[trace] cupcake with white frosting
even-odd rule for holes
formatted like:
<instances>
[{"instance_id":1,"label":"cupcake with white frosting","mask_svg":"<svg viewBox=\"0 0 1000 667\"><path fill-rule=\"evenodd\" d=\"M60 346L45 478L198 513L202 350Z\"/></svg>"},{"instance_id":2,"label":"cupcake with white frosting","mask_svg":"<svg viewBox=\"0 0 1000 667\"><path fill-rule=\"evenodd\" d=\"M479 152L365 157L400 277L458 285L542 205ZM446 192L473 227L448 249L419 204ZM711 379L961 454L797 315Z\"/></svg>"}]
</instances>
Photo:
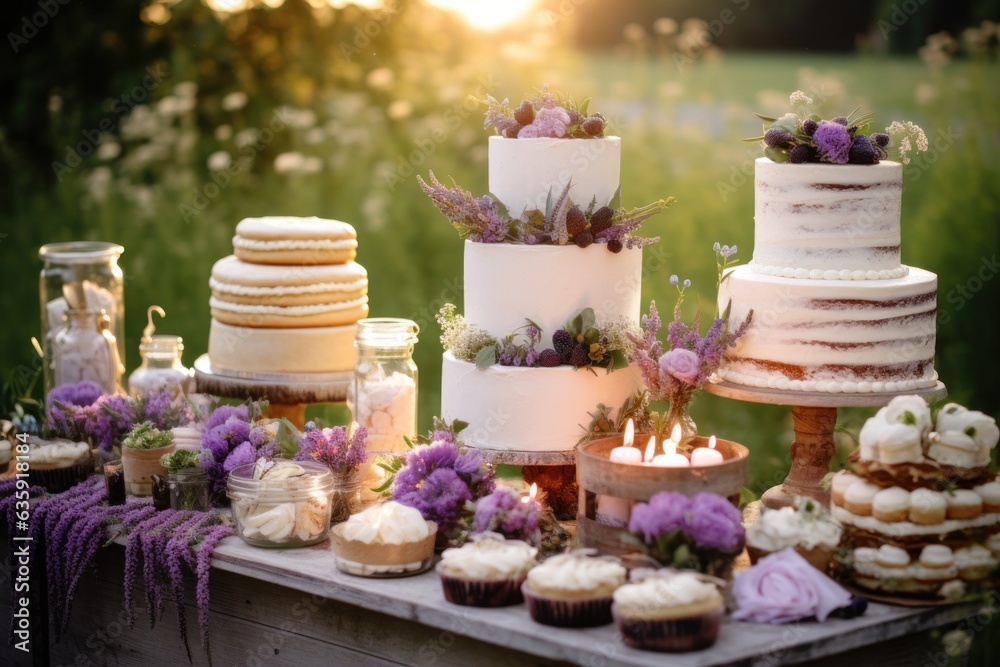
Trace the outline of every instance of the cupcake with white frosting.
<instances>
[{"instance_id":1,"label":"cupcake with white frosting","mask_svg":"<svg viewBox=\"0 0 1000 667\"><path fill-rule=\"evenodd\" d=\"M521 589L527 602L532 619L541 624L563 627L593 627L612 623L611 609L613 592L627 581L627 570L617 559L606 557L592 557L593 550L582 550L554 556L530 570Z\"/></svg>"},{"instance_id":2,"label":"cupcake with white frosting","mask_svg":"<svg viewBox=\"0 0 1000 667\"><path fill-rule=\"evenodd\" d=\"M29 484L42 486L52 493L58 493L66 490L88 477L93 471L94 467L92 453L88 443L65 440L44 440L33 436L28 438L29 447L28 456L28 476Z\"/></svg>"},{"instance_id":3,"label":"cupcake with white frosting","mask_svg":"<svg viewBox=\"0 0 1000 667\"><path fill-rule=\"evenodd\" d=\"M441 580L446 600L455 604L482 607L500 607L523 603L521 588L528 573L536 564L537 549L522 541L506 540L496 533L483 533L472 537L471 541L459 548L446 549L436 568Z\"/></svg>"},{"instance_id":4,"label":"cupcake with white frosting","mask_svg":"<svg viewBox=\"0 0 1000 667\"><path fill-rule=\"evenodd\" d=\"M765 510L757 522L746 528L746 547L752 563L756 563L760 558L787 548L793 548L811 564L825 573L829 568L834 552L841 540L842 529L818 503L810 499L800 499L794 507L790 506L775 510Z\"/></svg>"},{"instance_id":5,"label":"cupcake with white frosting","mask_svg":"<svg viewBox=\"0 0 1000 667\"><path fill-rule=\"evenodd\" d=\"M351 575L373 577L400 577L418 573L428 568L433 557L437 527L434 522L426 521L417 509L392 501L388 501L371 507L334 526L332 531L338 569Z\"/></svg>"},{"instance_id":6,"label":"cupcake with white frosting","mask_svg":"<svg viewBox=\"0 0 1000 667\"><path fill-rule=\"evenodd\" d=\"M638 582L624 585L614 592L612 612L618 628L626 645L643 650L681 652L706 649L715 643L725 608L723 598L716 584L693 572L676 572L672 574L654 574Z\"/></svg>"}]
</instances>

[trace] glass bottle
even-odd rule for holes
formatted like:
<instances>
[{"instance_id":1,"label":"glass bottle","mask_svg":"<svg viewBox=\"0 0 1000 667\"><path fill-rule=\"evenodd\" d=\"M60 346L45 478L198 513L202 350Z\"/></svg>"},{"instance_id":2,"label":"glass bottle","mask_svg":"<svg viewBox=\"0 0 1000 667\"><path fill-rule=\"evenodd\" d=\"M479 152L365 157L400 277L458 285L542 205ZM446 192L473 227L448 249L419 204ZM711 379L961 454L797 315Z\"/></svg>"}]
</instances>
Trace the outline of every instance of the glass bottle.
<instances>
[{"instance_id":1,"label":"glass bottle","mask_svg":"<svg viewBox=\"0 0 1000 667\"><path fill-rule=\"evenodd\" d=\"M107 316L104 310L71 309L66 311L64 317L66 324L57 334L51 349L51 361L54 386L87 380L95 382L107 393L117 392L120 377L116 341L109 328Z\"/></svg>"},{"instance_id":2,"label":"glass bottle","mask_svg":"<svg viewBox=\"0 0 1000 667\"><path fill-rule=\"evenodd\" d=\"M148 322L139 346L141 365L128 377L128 387L130 395L137 397L155 391L167 390L176 397L185 395L189 392L192 373L182 364L183 340L180 336L166 335L154 335L155 326L152 321L152 313L157 312L163 316L164 312L159 306L151 306L148 311Z\"/></svg>"},{"instance_id":3,"label":"glass bottle","mask_svg":"<svg viewBox=\"0 0 1000 667\"><path fill-rule=\"evenodd\" d=\"M124 320L123 275L117 261L125 249L118 244L99 242L69 242L43 245L38 254L44 263L40 276L40 290L42 341L46 361L44 365L45 392L57 385L55 378L54 349L56 338L67 325L65 317L67 310L87 311L104 311L107 318L107 327L116 347L116 387L124 371Z\"/></svg>"},{"instance_id":4,"label":"glass bottle","mask_svg":"<svg viewBox=\"0 0 1000 667\"><path fill-rule=\"evenodd\" d=\"M419 330L418 324L410 320L393 318L369 318L358 321L356 344L359 354L353 382L348 391L348 405L352 413L353 427L366 427L368 435L366 446L369 454L400 454L406 451L405 437L412 439L416 437L417 411L417 390L418 368L411 357Z\"/></svg>"}]
</instances>

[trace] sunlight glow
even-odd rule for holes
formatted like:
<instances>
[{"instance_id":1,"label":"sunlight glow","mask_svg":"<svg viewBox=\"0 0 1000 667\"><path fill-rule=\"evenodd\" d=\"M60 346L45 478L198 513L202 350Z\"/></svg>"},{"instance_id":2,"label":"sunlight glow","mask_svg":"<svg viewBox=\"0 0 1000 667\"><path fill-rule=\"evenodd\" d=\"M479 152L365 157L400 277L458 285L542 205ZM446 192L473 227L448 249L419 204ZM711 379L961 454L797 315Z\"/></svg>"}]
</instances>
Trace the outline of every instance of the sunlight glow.
<instances>
[{"instance_id":1,"label":"sunlight glow","mask_svg":"<svg viewBox=\"0 0 1000 667\"><path fill-rule=\"evenodd\" d=\"M426 0L430 4L455 13L473 28L484 30L497 30L513 23L524 16L530 10L536 7L537 0Z\"/></svg>"}]
</instances>

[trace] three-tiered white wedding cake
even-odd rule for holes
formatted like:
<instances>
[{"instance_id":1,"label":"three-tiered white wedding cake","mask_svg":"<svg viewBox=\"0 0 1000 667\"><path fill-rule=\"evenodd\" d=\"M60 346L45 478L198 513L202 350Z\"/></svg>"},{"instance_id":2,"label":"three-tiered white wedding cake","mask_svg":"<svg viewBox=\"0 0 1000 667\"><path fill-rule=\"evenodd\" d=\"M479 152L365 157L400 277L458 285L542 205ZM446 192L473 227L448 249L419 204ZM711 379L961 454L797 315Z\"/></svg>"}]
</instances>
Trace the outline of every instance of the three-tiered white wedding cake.
<instances>
[{"instance_id":1,"label":"three-tiered white wedding cake","mask_svg":"<svg viewBox=\"0 0 1000 667\"><path fill-rule=\"evenodd\" d=\"M643 251L638 246L613 253L601 242L582 248L575 245L533 245L466 241L464 259L464 312L467 322L499 339L526 325L528 317L541 328L541 348L552 347L552 334L587 306L595 311L598 322L624 319L639 326ZM598 403L617 408L641 387L639 372L634 366L609 372L602 368L489 366L483 370L446 352L443 359L441 416L447 421L458 419L471 424L462 436L467 445L488 449L541 452L570 450L582 436ZM506 138L495 136L489 138L489 188L515 218L525 210L544 209L552 191L556 197L569 183L571 200L585 208L595 199L597 208L609 204L619 188L620 138L614 137L584 139L544 138Z\"/></svg>"}]
</instances>

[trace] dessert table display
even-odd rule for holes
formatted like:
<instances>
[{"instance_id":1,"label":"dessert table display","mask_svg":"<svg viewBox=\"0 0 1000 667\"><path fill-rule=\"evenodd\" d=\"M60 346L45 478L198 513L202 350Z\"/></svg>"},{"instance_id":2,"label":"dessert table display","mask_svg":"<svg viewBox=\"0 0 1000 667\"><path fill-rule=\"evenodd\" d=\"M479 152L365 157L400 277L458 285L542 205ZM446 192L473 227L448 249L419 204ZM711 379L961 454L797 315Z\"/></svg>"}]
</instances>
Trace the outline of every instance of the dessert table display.
<instances>
[{"instance_id":1,"label":"dessert table display","mask_svg":"<svg viewBox=\"0 0 1000 667\"><path fill-rule=\"evenodd\" d=\"M605 136L606 120L588 105L543 88L516 107L488 96L490 191L481 198L430 176L419 184L465 240L465 314L448 304L439 313L444 349L441 416L426 435L416 437L416 325L408 320L368 317L367 272L355 262L357 237L348 223L314 218L248 218L237 225L232 254L213 266L210 349L194 365L197 391L248 400L225 406L189 392L177 337L153 336L151 306L140 371L130 397L120 393L120 282L114 283L118 246L99 249L110 278L101 283L88 253L43 251L43 325L55 385L46 393L45 440L4 427L16 463L0 485L0 521L29 594L9 600L15 642L4 655L41 664L93 649L101 660L358 664L664 664L716 665L795 662L862 650L867 661L901 653L895 638L957 622L984 604L1000 570L1000 482L989 464L1000 433L993 418L951 403L934 415L925 400L945 394L933 368L935 275L899 264L900 165L886 160L890 134L869 133L869 116L823 119L805 112L812 101L797 91L790 98L797 113L765 120L765 158L757 162L757 237L753 263L734 269L736 248L714 244L719 302L706 332L682 316L687 280L670 277L679 297L665 329L654 304L640 317L642 247L639 226L673 199L630 210L620 207L620 138ZM686 407L700 389L735 398L792 404L796 427L792 472L780 492L770 491L756 520L738 510L751 452L733 439L700 435ZM828 473L836 406L885 406L861 429L860 448L831 483L832 508L818 481ZM303 422L306 403L345 400L353 415L348 427ZM62 374L66 360L100 342L99 368ZM889 129L903 149L927 144L918 127L894 123ZM496 478L497 462L524 464L521 483ZM156 384L151 355L174 376ZM129 632L144 611L152 631ZM48 324L61 310L68 320L60 332ZM91 269L55 270L55 258ZM663 415L650 410L651 400L669 404ZM91 622L106 626L94 645ZM202 650L190 651L195 630Z\"/></svg>"}]
</instances>

